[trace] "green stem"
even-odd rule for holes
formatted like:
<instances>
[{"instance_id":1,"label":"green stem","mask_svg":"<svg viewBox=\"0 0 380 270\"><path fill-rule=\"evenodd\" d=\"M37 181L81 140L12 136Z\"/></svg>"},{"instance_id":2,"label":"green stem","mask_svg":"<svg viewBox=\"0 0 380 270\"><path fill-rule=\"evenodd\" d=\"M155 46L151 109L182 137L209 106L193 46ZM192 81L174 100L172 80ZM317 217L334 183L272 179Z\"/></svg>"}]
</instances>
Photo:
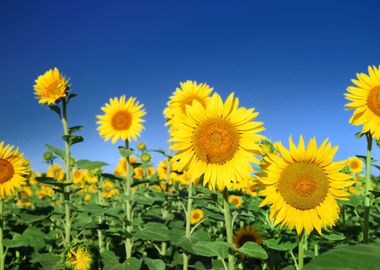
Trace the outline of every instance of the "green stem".
<instances>
[{"instance_id":1,"label":"green stem","mask_svg":"<svg viewBox=\"0 0 380 270\"><path fill-rule=\"evenodd\" d=\"M99 229L97 230L98 234L98 239L99 251L102 253L104 250L104 237L103 233L101 229ZM99 205L103 205L104 202L102 192L103 181L103 177L101 176L98 177L99 181L99 186L101 189L98 193L98 203ZM103 216L99 216L99 224L102 224L104 219L104 217Z\"/></svg>"},{"instance_id":2,"label":"green stem","mask_svg":"<svg viewBox=\"0 0 380 270\"><path fill-rule=\"evenodd\" d=\"M371 162L372 142L373 140L370 132L369 131L366 135L367 141L367 146L366 167L366 172L365 189L364 194L365 198L364 203L364 215L363 236L363 242L368 244L369 240L369 224L370 202L369 191L371 184Z\"/></svg>"},{"instance_id":3,"label":"green stem","mask_svg":"<svg viewBox=\"0 0 380 270\"><path fill-rule=\"evenodd\" d=\"M70 244L71 236L71 217L70 194L70 186L66 187L64 192L65 210L65 243L67 247ZM67 140L65 140L65 167L66 181L67 183L71 183L71 179L70 156L70 146ZM68 122L67 117L67 102L64 98L62 102L63 114L61 119L64 131L64 136L69 136Z\"/></svg>"},{"instance_id":4,"label":"green stem","mask_svg":"<svg viewBox=\"0 0 380 270\"><path fill-rule=\"evenodd\" d=\"M3 243L3 234L4 218L3 214L4 210L4 203L3 199L0 198L0 270L4 270L5 262L5 257Z\"/></svg>"},{"instance_id":5,"label":"green stem","mask_svg":"<svg viewBox=\"0 0 380 270\"><path fill-rule=\"evenodd\" d=\"M228 200L228 193L227 189L224 189L223 193L224 203L224 213L226 232L227 238L227 242L232 245L233 245L233 238L232 223L230 210ZM229 254L228 257L228 269L230 270L234 270L234 264L235 264L234 260L234 256L231 254Z\"/></svg>"},{"instance_id":6,"label":"green stem","mask_svg":"<svg viewBox=\"0 0 380 270\"><path fill-rule=\"evenodd\" d=\"M314 257L320 256L319 255L319 245L317 240L314 240Z\"/></svg>"},{"instance_id":7,"label":"green stem","mask_svg":"<svg viewBox=\"0 0 380 270\"><path fill-rule=\"evenodd\" d=\"M298 269L301 270L303 269L304 263L304 254L307 238L306 232L303 232L301 236L300 237L298 249Z\"/></svg>"},{"instance_id":8,"label":"green stem","mask_svg":"<svg viewBox=\"0 0 380 270\"><path fill-rule=\"evenodd\" d=\"M185 235L188 240L191 236L191 213L192 209L193 195L192 196L193 190L193 185L191 181L190 180L188 187L187 207L187 209L185 213L186 215L186 223ZM188 270L189 256L186 252L187 251L183 251L183 270Z\"/></svg>"},{"instance_id":9,"label":"green stem","mask_svg":"<svg viewBox=\"0 0 380 270\"><path fill-rule=\"evenodd\" d=\"M132 256L133 243L131 234L132 232L132 200L131 195L132 197L131 188L132 175L130 172L130 168L129 157L126 157L126 173L127 175L125 193L127 197L126 204L126 216L128 224L127 223L126 229L128 234L126 239L125 241L126 255L126 259L131 258ZM129 149L129 143L127 139L126 142L126 149Z\"/></svg>"}]
</instances>

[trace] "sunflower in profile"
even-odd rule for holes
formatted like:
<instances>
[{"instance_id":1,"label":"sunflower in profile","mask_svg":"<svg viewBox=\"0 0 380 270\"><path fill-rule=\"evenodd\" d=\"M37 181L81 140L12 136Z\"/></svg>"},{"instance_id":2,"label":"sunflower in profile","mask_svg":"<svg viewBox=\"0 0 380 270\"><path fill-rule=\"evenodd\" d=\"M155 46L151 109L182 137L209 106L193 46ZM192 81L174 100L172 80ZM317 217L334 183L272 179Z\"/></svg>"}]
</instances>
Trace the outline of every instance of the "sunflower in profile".
<instances>
[{"instance_id":1,"label":"sunflower in profile","mask_svg":"<svg viewBox=\"0 0 380 270\"><path fill-rule=\"evenodd\" d=\"M224 104L218 93L214 93L207 107L204 107L200 102L194 101L192 106L186 106L186 116L171 133L171 141L175 143L170 148L178 151L174 157L179 160L179 170L183 171L187 169L190 178L194 181L204 174L203 185L208 184L209 189L213 190L218 189L222 191L225 188L230 189L233 183L237 183L248 179L253 169L250 162L259 163L255 155L261 152L257 142L265 137L256 133L264 130L261 122L253 122L258 114L254 109L247 109L243 107L238 108L238 99L234 97L234 93L230 94Z\"/></svg>"},{"instance_id":2,"label":"sunflower in profile","mask_svg":"<svg viewBox=\"0 0 380 270\"><path fill-rule=\"evenodd\" d=\"M67 96L66 95L69 89L69 84L67 80L62 76L57 68L49 70L42 75L38 76L37 80L35 82L34 88L36 97L41 105L46 103L49 105L56 103L60 99Z\"/></svg>"},{"instance_id":3,"label":"sunflower in profile","mask_svg":"<svg viewBox=\"0 0 380 270\"><path fill-rule=\"evenodd\" d=\"M30 169L25 165L23 154L19 152L18 148L14 149L13 150L14 146L8 145L4 145L4 141L0 141L0 195L2 199L4 199L15 192L15 189L20 189L26 182L26 175L30 173Z\"/></svg>"},{"instance_id":4,"label":"sunflower in profile","mask_svg":"<svg viewBox=\"0 0 380 270\"><path fill-rule=\"evenodd\" d=\"M254 242L260 245L263 243L263 238L259 230L258 230L253 226L249 226L241 228L240 229L235 232L234 231L233 244L235 248L239 248L243 246L246 242L250 242L248 241Z\"/></svg>"},{"instance_id":5,"label":"sunflower in profile","mask_svg":"<svg viewBox=\"0 0 380 270\"><path fill-rule=\"evenodd\" d=\"M368 74L362 73L357 74L357 80L353 79L352 82L356 85L347 87L348 93L345 94L346 99L350 101L350 103L346 104L347 110L354 110L353 115L349 120L351 124L358 126L363 125L361 133L370 132L376 139L380 139L380 65L378 67L374 66L368 66Z\"/></svg>"},{"instance_id":6,"label":"sunflower in profile","mask_svg":"<svg viewBox=\"0 0 380 270\"><path fill-rule=\"evenodd\" d=\"M47 170L46 175L47 177L51 177L56 179L60 181L62 181L64 178L64 174L65 174L63 169L60 165L56 164L52 164Z\"/></svg>"},{"instance_id":7,"label":"sunflower in profile","mask_svg":"<svg viewBox=\"0 0 380 270\"><path fill-rule=\"evenodd\" d=\"M321 234L321 228L334 225L338 219L340 209L336 200L346 200L350 194L342 189L346 187L350 186L354 183L348 180L352 177L339 171L346 166L346 161L334 162L332 161L338 147L332 147L327 138L318 148L315 138L310 139L309 143L306 148L303 137L301 136L297 147L290 136L289 141L290 150L286 149L281 143L277 142L275 146L280 155L274 154L269 154L265 158L269 165L266 169L267 176L261 180L266 188L260 193L266 197L260 205L260 207L271 204L270 218L275 224L286 225L292 230L295 226L298 235L305 229L308 235L315 229Z\"/></svg>"},{"instance_id":8,"label":"sunflower in profile","mask_svg":"<svg viewBox=\"0 0 380 270\"><path fill-rule=\"evenodd\" d=\"M347 160L347 164L349 168L352 173L360 173L362 172L364 167L363 163L361 159L355 156L353 157L352 157Z\"/></svg>"},{"instance_id":9,"label":"sunflower in profile","mask_svg":"<svg viewBox=\"0 0 380 270\"><path fill-rule=\"evenodd\" d=\"M203 219L204 215L204 214L203 210L199 209L194 209L191 211L190 218L190 223L192 224L196 224L198 223Z\"/></svg>"},{"instance_id":10,"label":"sunflower in profile","mask_svg":"<svg viewBox=\"0 0 380 270\"><path fill-rule=\"evenodd\" d=\"M104 104L106 105L100 109L106 114L96 116L100 120L96 123L99 124L98 130L100 135L107 141L112 138L112 143L115 144L118 139L126 140L131 141L131 137L135 141L140 134L143 127L142 123L146 120L141 119L146 113L143 108L143 104L139 104L136 100L137 99L130 97L127 101L125 95L119 98L121 99L116 98L110 99L110 103Z\"/></svg>"},{"instance_id":11,"label":"sunflower in profile","mask_svg":"<svg viewBox=\"0 0 380 270\"><path fill-rule=\"evenodd\" d=\"M176 122L180 121L186 113L186 105L192 105L194 101L199 102L205 108L208 104L210 99L210 95L213 90L211 87L206 84L198 84L195 82L189 80L183 83L180 83L181 87L176 89L176 90L170 98L169 102L167 103L167 107L164 111L164 115L168 120L167 125L172 125Z\"/></svg>"}]
</instances>

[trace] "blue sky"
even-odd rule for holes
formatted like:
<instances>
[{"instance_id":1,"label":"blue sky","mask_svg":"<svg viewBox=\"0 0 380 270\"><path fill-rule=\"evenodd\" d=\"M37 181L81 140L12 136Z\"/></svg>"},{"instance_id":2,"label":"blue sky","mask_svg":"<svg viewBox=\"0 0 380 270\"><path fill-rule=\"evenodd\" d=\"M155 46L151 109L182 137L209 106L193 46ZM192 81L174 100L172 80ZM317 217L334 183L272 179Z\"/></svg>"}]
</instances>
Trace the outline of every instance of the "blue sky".
<instances>
[{"instance_id":1,"label":"blue sky","mask_svg":"<svg viewBox=\"0 0 380 270\"><path fill-rule=\"evenodd\" d=\"M240 99L241 105L256 108L260 113L258 120L263 121L266 129L263 133L274 141L286 142L290 134L297 138L301 133L307 138L315 135L319 144L325 137L340 147L336 156L336 161L353 155L365 153L365 141L355 139L354 135L360 128L348 124L351 112L344 110L344 92L357 72L366 72L367 66L380 64L380 40L379 23L380 3L375 1L257 1L110 1L106 4L101 1L21 1L1 0L0 5L0 139L19 147L31 161L35 170L44 171L47 166L41 161L45 143L63 148L61 125L56 115L40 105L34 98L32 86L36 77L52 67L57 67L69 77L74 91L81 95L69 105L70 125L82 125L86 128L81 134L86 138L84 143L73 146L73 152L78 159L102 160L113 165L106 170L111 171L119 157L117 147L101 139L96 130L96 115L101 113L100 108L112 97L124 95L137 97L147 110L146 127L140 139L151 148L166 148L168 136L161 113L169 97L181 81L192 80L208 83L225 98L232 90ZM379 150L375 149L374 155L379 158Z\"/></svg>"}]
</instances>

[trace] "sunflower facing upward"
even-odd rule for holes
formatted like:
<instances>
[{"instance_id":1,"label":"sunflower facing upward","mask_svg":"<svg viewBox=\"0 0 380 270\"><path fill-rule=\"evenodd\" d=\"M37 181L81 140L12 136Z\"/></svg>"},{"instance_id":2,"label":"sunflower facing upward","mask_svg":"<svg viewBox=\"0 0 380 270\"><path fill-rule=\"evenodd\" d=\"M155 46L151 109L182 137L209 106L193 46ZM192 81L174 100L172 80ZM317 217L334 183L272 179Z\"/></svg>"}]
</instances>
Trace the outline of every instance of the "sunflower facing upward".
<instances>
[{"instance_id":1,"label":"sunflower facing upward","mask_svg":"<svg viewBox=\"0 0 380 270\"><path fill-rule=\"evenodd\" d=\"M142 123L145 121L141 118L147 113L143 109L143 104L139 104L136 100L137 99L130 97L127 101L125 95L119 98L121 99L116 98L110 99L110 103L104 104L106 105L100 109L106 114L96 116L100 120L96 123L99 124L98 130L100 135L107 141L112 138L112 143L115 144L118 139L127 140L136 140L140 133L143 128Z\"/></svg>"},{"instance_id":2,"label":"sunflower facing upward","mask_svg":"<svg viewBox=\"0 0 380 270\"><path fill-rule=\"evenodd\" d=\"M0 195L3 200L10 195L14 193L15 189L20 189L22 185L24 185L26 181L25 175L29 173L30 169L26 166L23 158L23 154L18 152L18 148L13 150L14 147L9 145L4 146L4 142L2 140L0 143Z\"/></svg>"},{"instance_id":3,"label":"sunflower facing upward","mask_svg":"<svg viewBox=\"0 0 380 270\"><path fill-rule=\"evenodd\" d=\"M258 114L254 109L238 108L238 100L232 92L224 103L218 94L214 93L208 106L204 107L201 103L194 101L192 106L186 106L186 114L183 120L171 133L171 141L175 143L170 147L177 152L175 158L179 158L179 169L183 171L187 169L190 178L194 181L204 174L203 184L208 186L212 191L216 188L220 190L230 189L233 183L237 183L248 179L253 169L250 162L259 163L254 154L260 154L260 149L257 141L265 137L256 133L264 130L261 122L253 122Z\"/></svg>"},{"instance_id":4,"label":"sunflower facing upward","mask_svg":"<svg viewBox=\"0 0 380 270\"><path fill-rule=\"evenodd\" d=\"M56 103L60 99L66 96L69 86L68 81L60 74L58 69L54 68L49 70L42 75L39 76L35 82L36 83L34 86L36 98L37 98L40 104L46 103L49 105Z\"/></svg>"},{"instance_id":5,"label":"sunflower facing upward","mask_svg":"<svg viewBox=\"0 0 380 270\"><path fill-rule=\"evenodd\" d=\"M288 225L289 229L296 228L298 234L305 230L309 235L314 228L321 234L321 228L327 226L331 226L335 224L339 217L339 206L336 200L346 200L350 194L342 189L353 184L353 181L347 181L352 177L339 171L346 165L346 161L336 162L332 161L338 147L333 148L327 139L318 148L315 137L310 140L306 149L302 135L297 148L290 136L289 141L290 150L286 149L280 142L274 143L281 156L274 154L270 154L265 158L269 165L266 169L267 177L261 180L265 186L265 190L260 193L266 197L260 206L271 204L270 219L274 221L274 225Z\"/></svg>"},{"instance_id":6,"label":"sunflower facing upward","mask_svg":"<svg viewBox=\"0 0 380 270\"><path fill-rule=\"evenodd\" d=\"M349 86L347 89L348 93L344 95L350 102L344 106L346 106L348 110L354 110L353 115L349 120L351 124L359 126L363 125L361 133L370 132L376 139L380 139L380 68L380 64L378 67L369 65L368 70L369 75L363 73L357 74L357 80L353 79L352 82L357 86Z\"/></svg>"}]
</instances>

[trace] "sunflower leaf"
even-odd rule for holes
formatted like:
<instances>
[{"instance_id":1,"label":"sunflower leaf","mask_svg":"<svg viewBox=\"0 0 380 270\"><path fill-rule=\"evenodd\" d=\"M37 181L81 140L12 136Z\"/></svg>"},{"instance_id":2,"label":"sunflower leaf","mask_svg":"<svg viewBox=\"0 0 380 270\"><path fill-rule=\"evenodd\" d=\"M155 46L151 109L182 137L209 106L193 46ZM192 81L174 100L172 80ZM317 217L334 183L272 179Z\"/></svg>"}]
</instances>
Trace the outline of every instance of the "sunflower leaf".
<instances>
[{"instance_id":1,"label":"sunflower leaf","mask_svg":"<svg viewBox=\"0 0 380 270\"><path fill-rule=\"evenodd\" d=\"M47 107L51 110L58 114L58 115L61 119L61 110L59 106L55 105L44 105Z\"/></svg>"},{"instance_id":2,"label":"sunflower leaf","mask_svg":"<svg viewBox=\"0 0 380 270\"><path fill-rule=\"evenodd\" d=\"M69 103L69 101L73 98L77 97L79 95L75 93L71 93L71 95L70 93L67 99L68 102L67 103Z\"/></svg>"},{"instance_id":3,"label":"sunflower leaf","mask_svg":"<svg viewBox=\"0 0 380 270\"><path fill-rule=\"evenodd\" d=\"M146 225L142 230L137 232L134 236L138 239L156 241L169 241L169 230L165 224L154 222L150 222L146 224Z\"/></svg>"},{"instance_id":4,"label":"sunflower leaf","mask_svg":"<svg viewBox=\"0 0 380 270\"><path fill-rule=\"evenodd\" d=\"M237 249L239 253L241 253L250 257L263 259L267 259L268 258L268 254L267 253L261 246L254 242L250 241L244 243L244 245L238 249Z\"/></svg>"},{"instance_id":5,"label":"sunflower leaf","mask_svg":"<svg viewBox=\"0 0 380 270\"><path fill-rule=\"evenodd\" d=\"M165 263L160 259L158 259L144 258L144 262L148 267L149 270L165 270Z\"/></svg>"},{"instance_id":6,"label":"sunflower leaf","mask_svg":"<svg viewBox=\"0 0 380 270\"><path fill-rule=\"evenodd\" d=\"M131 148L126 149L125 147L121 146L118 147L120 153L123 157L127 158L135 151Z\"/></svg>"},{"instance_id":7,"label":"sunflower leaf","mask_svg":"<svg viewBox=\"0 0 380 270\"><path fill-rule=\"evenodd\" d=\"M116 181L123 181L125 180L121 177L116 176L112 174L106 173L104 173L100 175L103 176L101 177L108 179Z\"/></svg>"},{"instance_id":8,"label":"sunflower leaf","mask_svg":"<svg viewBox=\"0 0 380 270\"><path fill-rule=\"evenodd\" d=\"M70 146L84 141L84 138L81 136L66 135L62 135L63 140L69 144Z\"/></svg>"},{"instance_id":9,"label":"sunflower leaf","mask_svg":"<svg viewBox=\"0 0 380 270\"><path fill-rule=\"evenodd\" d=\"M48 144L45 144L45 145L49 150L50 151L55 154L59 157L64 161L65 159L65 152L62 150Z\"/></svg>"},{"instance_id":10,"label":"sunflower leaf","mask_svg":"<svg viewBox=\"0 0 380 270\"><path fill-rule=\"evenodd\" d=\"M68 130L68 131L70 135L76 132L83 130L83 126L72 126L74 127L70 127Z\"/></svg>"},{"instance_id":11,"label":"sunflower leaf","mask_svg":"<svg viewBox=\"0 0 380 270\"><path fill-rule=\"evenodd\" d=\"M104 166L108 166L109 164L104 162L98 161L80 160L78 160L77 163L77 167L80 169L86 169L90 170L103 167Z\"/></svg>"}]
</instances>

